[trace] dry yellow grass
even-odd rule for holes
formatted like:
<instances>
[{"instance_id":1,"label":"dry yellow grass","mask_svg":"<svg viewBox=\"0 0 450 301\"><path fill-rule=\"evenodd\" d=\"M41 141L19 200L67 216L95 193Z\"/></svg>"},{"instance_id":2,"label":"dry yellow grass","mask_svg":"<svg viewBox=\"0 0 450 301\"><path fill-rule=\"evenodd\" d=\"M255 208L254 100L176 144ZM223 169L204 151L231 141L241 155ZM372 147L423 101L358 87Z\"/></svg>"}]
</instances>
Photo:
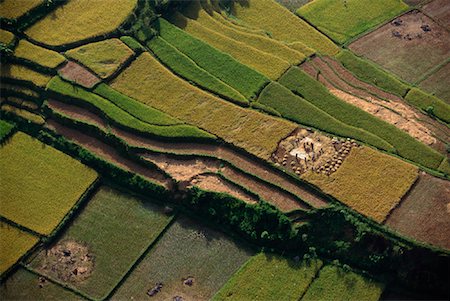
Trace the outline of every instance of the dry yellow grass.
<instances>
[{"instance_id":1,"label":"dry yellow grass","mask_svg":"<svg viewBox=\"0 0 450 301\"><path fill-rule=\"evenodd\" d=\"M7 104L5 104L1 106L1 110L8 112L14 113L14 114L27 120L33 123L40 125L44 124L45 122L44 118L41 116L30 112L24 109L21 109L14 106Z\"/></svg>"},{"instance_id":2,"label":"dry yellow grass","mask_svg":"<svg viewBox=\"0 0 450 301\"><path fill-rule=\"evenodd\" d=\"M378 222L382 222L393 207L397 205L403 195L407 192L418 176L418 168L397 158L379 152L367 147L352 148L353 149L340 168L334 173L328 176L311 172L306 173L302 178L316 185L327 193L332 195L345 204L359 212L373 219Z\"/></svg>"},{"instance_id":3,"label":"dry yellow grass","mask_svg":"<svg viewBox=\"0 0 450 301\"><path fill-rule=\"evenodd\" d=\"M77 48L69 50L65 53L68 57L78 61L93 71L102 78L107 78L113 74L122 64L134 54L134 52L118 39L114 38L98 42L87 44Z\"/></svg>"},{"instance_id":4,"label":"dry yellow grass","mask_svg":"<svg viewBox=\"0 0 450 301\"><path fill-rule=\"evenodd\" d=\"M327 55L333 55L338 53L339 49L332 41L304 21L273 0L248 0L242 5L235 1L233 14L244 23L254 27L260 28L270 33L272 37L278 40L284 41L289 43L299 41L303 43L307 46Z\"/></svg>"},{"instance_id":5,"label":"dry yellow grass","mask_svg":"<svg viewBox=\"0 0 450 301\"><path fill-rule=\"evenodd\" d=\"M244 149L264 159L268 159L277 146L279 140L285 137L296 128L295 124L254 111L237 106L206 93L175 76L165 68L154 58L149 53L143 53L111 83L113 88L127 95L144 103L220 137L226 141Z\"/></svg>"},{"instance_id":6,"label":"dry yellow grass","mask_svg":"<svg viewBox=\"0 0 450 301\"><path fill-rule=\"evenodd\" d=\"M7 45L10 44L13 40L15 36L11 32L1 29L0 30L0 42Z\"/></svg>"},{"instance_id":7,"label":"dry yellow grass","mask_svg":"<svg viewBox=\"0 0 450 301\"><path fill-rule=\"evenodd\" d=\"M194 1L183 14L189 18L194 19L202 25L234 40L244 43L259 50L273 55L287 61L292 64L298 64L305 59L305 55L301 51L295 50L276 40L256 34L237 30L218 21L218 13L212 10L208 12L201 7L199 1Z\"/></svg>"},{"instance_id":8,"label":"dry yellow grass","mask_svg":"<svg viewBox=\"0 0 450 301\"><path fill-rule=\"evenodd\" d=\"M193 36L230 55L241 63L250 67L263 74L273 80L278 79L290 66L289 62L279 58L269 53L261 51L247 44L225 36L218 32L201 25L201 24L194 20L185 17L179 13L173 14L172 22Z\"/></svg>"},{"instance_id":9,"label":"dry yellow grass","mask_svg":"<svg viewBox=\"0 0 450 301\"><path fill-rule=\"evenodd\" d=\"M59 65L63 63L65 60L64 56L54 51L46 49L42 47L33 44L27 41L22 39L20 40L18 45L14 51L14 56L19 58L28 60L45 67L51 68L55 68Z\"/></svg>"},{"instance_id":10,"label":"dry yellow grass","mask_svg":"<svg viewBox=\"0 0 450 301\"><path fill-rule=\"evenodd\" d=\"M26 34L33 39L47 45L58 46L83 40L112 32L120 26L132 12L136 5L137 0L105 1L77 0L75 1L68 1L67 4L60 6L53 12L26 30Z\"/></svg>"},{"instance_id":11,"label":"dry yellow grass","mask_svg":"<svg viewBox=\"0 0 450 301\"><path fill-rule=\"evenodd\" d=\"M48 82L49 82L52 77L47 75L39 73L28 68L24 66L15 64L1 64L1 78L8 78L30 82L39 87L45 87Z\"/></svg>"},{"instance_id":12,"label":"dry yellow grass","mask_svg":"<svg viewBox=\"0 0 450 301\"><path fill-rule=\"evenodd\" d=\"M23 15L32 9L43 3L43 0L4 0L0 2L0 16L9 19L14 19L19 17Z\"/></svg>"},{"instance_id":13,"label":"dry yellow grass","mask_svg":"<svg viewBox=\"0 0 450 301\"><path fill-rule=\"evenodd\" d=\"M0 221L0 274L6 271L13 265L29 250L38 242L38 238L17 228L5 223Z\"/></svg>"}]
</instances>

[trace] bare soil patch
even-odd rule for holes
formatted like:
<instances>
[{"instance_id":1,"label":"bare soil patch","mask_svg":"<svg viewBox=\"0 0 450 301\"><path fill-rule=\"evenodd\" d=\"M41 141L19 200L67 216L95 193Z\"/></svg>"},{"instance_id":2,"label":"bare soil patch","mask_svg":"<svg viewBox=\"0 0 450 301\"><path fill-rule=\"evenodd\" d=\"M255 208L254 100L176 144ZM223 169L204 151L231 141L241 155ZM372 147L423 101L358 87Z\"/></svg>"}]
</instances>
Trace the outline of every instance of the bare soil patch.
<instances>
[{"instance_id":1,"label":"bare soil patch","mask_svg":"<svg viewBox=\"0 0 450 301\"><path fill-rule=\"evenodd\" d=\"M315 172L329 175L335 172L341 165L350 152L351 148L359 145L353 140L340 140L337 138L330 138L308 130L303 129L295 132L290 136L280 142L276 151L272 156L273 161L298 175L305 173L310 170Z\"/></svg>"},{"instance_id":2,"label":"bare soil patch","mask_svg":"<svg viewBox=\"0 0 450 301\"><path fill-rule=\"evenodd\" d=\"M406 81L413 83L420 79L423 75L434 67L442 62L450 56L450 32L419 11L411 11L399 17L392 22L388 23L383 26L352 43L349 48L357 54L364 56L377 63ZM383 44L383 48L378 46Z\"/></svg>"},{"instance_id":3,"label":"bare soil patch","mask_svg":"<svg viewBox=\"0 0 450 301\"><path fill-rule=\"evenodd\" d=\"M426 14L432 18L438 23L447 29L450 30L450 1L446 0L435 0L423 6L421 10Z\"/></svg>"},{"instance_id":4,"label":"bare soil patch","mask_svg":"<svg viewBox=\"0 0 450 301\"><path fill-rule=\"evenodd\" d=\"M419 87L428 92L435 95L444 101L448 104L450 104L450 62L444 66L439 69L427 78L421 82L420 81Z\"/></svg>"},{"instance_id":5,"label":"bare soil patch","mask_svg":"<svg viewBox=\"0 0 450 301\"><path fill-rule=\"evenodd\" d=\"M94 256L86 245L72 240L65 240L50 248L42 251L43 256L43 260L39 269L49 276L57 279L63 282L78 283L88 279L95 267L95 258Z\"/></svg>"},{"instance_id":6,"label":"bare soil patch","mask_svg":"<svg viewBox=\"0 0 450 301\"><path fill-rule=\"evenodd\" d=\"M62 67L58 70L58 74L63 78L69 81L74 82L82 86L87 88L91 88L101 81L98 77L82 66L72 61L69 61Z\"/></svg>"},{"instance_id":7,"label":"bare soil patch","mask_svg":"<svg viewBox=\"0 0 450 301\"><path fill-rule=\"evenodd\" d=\"M398 207L393 210L385 223L386 225L402 234L423 242L435 245L443 248L450 249L450 213L449 209L450 205L450 181L437 178L422 172L419 177L418 181L406 195Z\"/></svg>"},{"instance_id":8,"label":"bare soil patch","mask_svg":"<svg viewBox=\"0 0 450 301\"><path fill-rule=\"evenodd\" d=\"M202 189L213 191L217 192L226 193L247 203L252 204L256 204L258 201L258 199L249 194L237 185L220 177L219 175L211 174L203 174L194 177L190 182L192 186L196 186Z\"/></svg>"}]
</instances>

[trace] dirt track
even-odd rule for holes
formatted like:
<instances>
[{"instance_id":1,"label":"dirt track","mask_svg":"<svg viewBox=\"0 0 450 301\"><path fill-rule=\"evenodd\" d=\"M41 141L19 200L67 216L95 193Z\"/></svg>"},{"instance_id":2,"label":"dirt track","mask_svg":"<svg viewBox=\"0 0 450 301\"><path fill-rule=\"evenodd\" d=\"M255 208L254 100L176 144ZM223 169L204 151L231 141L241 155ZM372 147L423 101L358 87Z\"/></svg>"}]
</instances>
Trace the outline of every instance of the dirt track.
<instances>
[{"instance_id":1,"label":"dirt track","mask_svg":"<svg viewBox=\"0 0 450 301\"><path fill-rule=\"evenodd\" d=\"M236 173L240 174L238 182L251 189L258 189L257 193L265 199L281 206L301 208L306 206L300 205L290 193L295 195L314 207L323 207L328 205L328 202L309 189L301 186L293 179L289 176L285 175L270 168L224 146L189 143L182 143L162 142L139 136L123 130L111 127L112 132L132 146L136 146L162 152L170 152L176 154L197 154L215 157L221 163L214 163L217 164L224 163L223 171L226 176L232 176L236 177ZM241 169L257 176L264 180L259 182L256 178L248 179L246 175L238 170L231 168L222 160L226 160ZM71 116L72 106L60 105L58 110L67 115ZM289 193L274 188L264 181L268 181L286 189ZM77 108L77 116L81 121L84 114L79 115L81 108ZM92 123L94 119L84 120ZM262 187L271 187L270 191L266 189ZM253 183L251 188L249 183Z\"/></svg>"}]
</instances>

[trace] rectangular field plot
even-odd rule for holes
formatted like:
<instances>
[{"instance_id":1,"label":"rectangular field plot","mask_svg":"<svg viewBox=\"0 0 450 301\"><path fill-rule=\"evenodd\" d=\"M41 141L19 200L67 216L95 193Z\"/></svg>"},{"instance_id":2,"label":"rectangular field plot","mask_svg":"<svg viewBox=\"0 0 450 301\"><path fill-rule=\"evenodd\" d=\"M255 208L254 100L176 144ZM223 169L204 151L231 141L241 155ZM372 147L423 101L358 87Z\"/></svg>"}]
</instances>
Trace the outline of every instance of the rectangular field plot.
<instances>
[{"instance_id":1,"label":"rectangular field plot","mask_svg":"<svg viewBox=\"0 0 450 301\"><path fill-rule=\"evenodd\" d=\"M155 287L156 283L163 283L162 289L153 298L157 300L171 300L176 296L180 296L185 300L208 300L251 255L249 251L226 238L222 234L200 226L185 218L179 218L171 227L119 288L112 298L114 300L144 300L148 298L147 292Z\"/></svg>"},{"instance_id":2,"label":"rectangular field plot","mask_svg":"<svg viewBox=\"0 0 450 301\"><path fill-rule=\"evenodd\" d=\"M7 144L0 148L0 168L1 172L0 191L0 215L41 234L48 235L53 231L97 177L97 173L65 154L23 133L19 132L15 134Z\"/></svg>"},{"instance_id":3,"label":"rectangular field plot","mask_svg":"<svg viewBox=\"0 0 450 301\"><path fill-rule=\"evenodd\" d=\"M351 150L350 154L336 172L328 176L311 172L305 174L304 179L316 185L325 192L332 195L345 204L366 216L370 217L379 222L383 221L392 208L396 206L402 197L409 189L416 179L418 175L418 168L401 160L366 147L359 147Z\"/></svg>"},{"instance_id":4,"label":"rectangular field plot","mask_svg":"<svg viewBox=\"0 0 450 301\"><path fill-rule=\"evenodd\" d=\"M314 280L301 300L302 301L330 300L339 301L339 300L346 301L354 300L355 301L363 300L368 301L378 301L383 290L383 286L350 271L345 271L338 267L330 265L327 265L321 269L318 277Z\"/></svg>"},{"instance_id":5,"label":"rectangular field plot","mask_svg":"<svg viewBox=\"0 0 450 301\"><path fill-rule=\"evenodd\" d=\"M50 249L42 250L39 254L30 264L32 268L49 277L72 287L95 299L104 299L138 259L169 223L171 218L161 212L160 208L148 203L120 193L109 188L102 187L91 200L59 240Z\"/></svg>"},{"instance_id":6,"label":"rectangular field plot","mask_svg":"<svg viewBox=\"0 0 450 301\"><path fill-rule=\"evenodd\" d=\"M434 67L446 60L450 55L450 32L449 32L431 19L422 13L417 11L411 11L397 18L395 22L388 23L383 26L350 44L349 48L357 54L365 57L377 63L406 81L413 83L417 81ZM378 46L383 44L383 48Z\"/></svg>"},{"instance_id":7,"label":"rectangular field plot","mask_svg":"<svg viewBox=\"0 0 450 301\"><path fill-rule=\"evenodd\" d=\"M349 39L375 26L396 16L409 7L400 0L349 0L345 1L337 0L315 0L300 8L297 13L313 24L323 32L339 43L343 43Z\"/></svg>"},{"instance_id":8,"label":"rectangular field plot","mask_svg":"<svg viewBox=\"0 0 450 301\"><path fill-rule=\"evenodd\" d=\"M420 81L419 87L424 90L432 94L441 99L450 105L450 62L446 64L430 76L421 82Z\"/></svg>"},{"instance_id":9,"label":"rectangular field plot","mask_svg":"<svg viewBox=\"0 0 450 301\"><path fill-rule=\"evenodd\" d=\"M50 300L54 301L63 300L68 301L85 300L85 299L47 280L43 281L39 276L23 268L20 268L3 283L0 287L0 299L5 300Z\"/></svg>"},{"instance_id":10,"label":"rectangular field plot","mask_svg":"<svg viewBox=\"0 0 450 301\"><path fill-rule=\"evenodd\" d=\"M322 261L300 262L296 262L282 258L277 256L260 253L249 260L225 285L213 298L214 301L227 300L278 300L298 300L313 280L316 274L322 265Z\"/></svg>"},{"instance_id":11,"label":"rectangular field plot","mask_svg":"<svg viewBox=\"0 0 450 301\"><path fill-rule=\"evenodd\" d=\"M12 266L24 255L38 242L38 238L13 226L0 221L0 274L6 271Z\"/></svg>"}]
</instances>

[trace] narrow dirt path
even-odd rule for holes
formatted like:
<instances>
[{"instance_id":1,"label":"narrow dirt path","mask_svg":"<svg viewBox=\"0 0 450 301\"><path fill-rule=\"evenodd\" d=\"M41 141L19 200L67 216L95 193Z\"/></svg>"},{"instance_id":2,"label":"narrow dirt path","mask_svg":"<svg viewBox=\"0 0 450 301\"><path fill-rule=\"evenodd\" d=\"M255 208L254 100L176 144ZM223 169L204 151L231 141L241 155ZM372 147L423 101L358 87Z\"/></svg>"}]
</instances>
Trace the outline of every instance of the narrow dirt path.
<instances>
[{"instance_id":1,"label":"narrow dirt path","mask_svg":"<svg viewBox=\"0 0 450 301\"><path fill-rule=\"evenodd\" d=\"M188 154L207 155L218 159L227 161L243 170L260 178L268 182L279 186L288 191L290 193L286 193L281 190L274 192L274 190L265 196L269 200L274 200L282 195L284 200L290 200L289 203L296 198L288 194L291 193L316 208L328 206L328 201L307 187L304 187L290 176L282 174L282 172L269 167L225 146L211 145L196 143L185 143L163 142L137 135L124 130L109 126L111 132L131 145L161 152L170 152L176 154ZM72 111L74 106L70 105L62 104L55 109L69 116L88 122L97 124L91 116L87 120L83 118L84 113L80 114L80 110L88 111L75 106L77 114L73 115ZM254 186L261 182L253 178ZM244 175L241 180L244 182ZM296 202L296 207L300 203Z\"/></svg>"}]
</instances>

